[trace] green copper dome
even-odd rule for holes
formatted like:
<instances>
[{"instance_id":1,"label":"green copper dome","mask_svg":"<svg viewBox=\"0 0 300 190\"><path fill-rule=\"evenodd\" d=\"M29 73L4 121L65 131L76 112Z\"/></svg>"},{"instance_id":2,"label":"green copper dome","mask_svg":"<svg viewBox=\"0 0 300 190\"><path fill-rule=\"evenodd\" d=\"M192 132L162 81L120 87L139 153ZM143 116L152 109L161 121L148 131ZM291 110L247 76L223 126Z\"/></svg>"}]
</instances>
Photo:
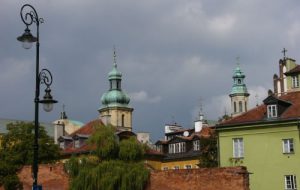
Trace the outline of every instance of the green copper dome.
<instances>
[{"instance_id":1,"label":"green copper dome","mask_svg":"<svg viewBox=\"0 0 300 190\"><path fill-rule=\"evenodd\" d=\"M234 71L233 77L234 83L232 87L232 89L230 95L230 96L239 95L244 95L248 96L249 94L247 90L247 88L244 82L245 75L244 74L241 70L239 66L237 66Z\"/></svg>"},{"instance_id":2,"label":"green copper dome","mask_svg":"<svg viewBox=\"0 0 300 190\"><path fill-rule=\"evenodd\" d=\"M109 72L108 76L109 80L117 79L121 80L122 76L121 71L120 73L117 69L117 64L115 63L112 70Z\"/></svg>"},{"instance_id":3,"label":"green copper dome","mask_svg":"<svg viewBox=\"0 0 300 190\"><path fill-rule=\"evenodd\" d=\"M105 107L116 107L114 106L123 107L128 107L130 100L129 96L124 92L122 91L121 86L122 74L117 69L116 59L116 55L114 51L114 64L112 70L108 73L108 77L110 84L110 89L102 95L101 100L102 105Z\"/></svg>"},{"instance_id":4,"label":"green copper dome","mask_svg":"<svg viewBox=\"0 0 300 190\"><path fill-rule=\"evenodd\" d=\"M125 93L119 90L110 90L102 95L101 100L102 104L105 106L127 106L129 104L130 100L129 96Z\"/></svg>"}]
</instances>

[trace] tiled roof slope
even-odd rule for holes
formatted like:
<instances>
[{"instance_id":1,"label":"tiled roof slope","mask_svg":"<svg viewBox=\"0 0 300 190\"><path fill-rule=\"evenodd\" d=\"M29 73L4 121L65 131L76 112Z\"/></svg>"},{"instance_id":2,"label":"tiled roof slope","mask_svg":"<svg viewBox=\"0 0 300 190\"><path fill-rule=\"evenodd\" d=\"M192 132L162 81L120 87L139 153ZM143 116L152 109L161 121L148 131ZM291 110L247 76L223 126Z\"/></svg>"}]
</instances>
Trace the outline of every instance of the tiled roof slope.
<instances>
[{"instance_id":1,"label":"tiled roof slope","mask_svg":"<svg viewBox=\"0 0 300 190\"><path fill-rule=\"evenodd\" d=\"M97 120L90 121L90 122L86 124L82 127L76 131L69 135L71 136L75 136L76 134L87 135L91 135L95 130L95 126L99 126L104 125L102 121L99 119L95 119Z\"/></svg>"},{"instance_id":2,"label":"tiled roof slope","mask_svg":"<svg viewBox=\"0 0 300 190\"><path fill-rule=\"evenodd\" d=\"M256 107L241 115L228 120L221 123L218 126L232 125L237 124L243 124L255 122L270 121L266 119L267 107L267 105L263 104L261 105ZM276 98L291 103L291 106L290 106L276 119L279 120L295 119L300 117L300 91L296 92L291 92Z\"/></svg>"},{"instance_id":3,"label":"tiled roof slope","mask_svg":"<svg viewBox=\"0 0 300 190\"><path fill-rule=\"evenodd\" d=\"M95 130L95 126L97 126L104 125L102 121L100 119L96 119L86 124L81 128L71 134L70 133L70 137L72 137L78 134L83 135L91 135ZM62 154L64 155L75 154L85 153L90 151L93 149L90 145L86 144L82 145L81 147L77 148L74 147L74 142L71 142L66 148L62 150Z\"/></svg>"},{"instance_id":4,"label":"tiled roof slope","mask_svg":"<svg viewBox=\"0 0 300 190\"><path fill-rule=\"evenodd\" d=\"M297 65L296 67L285 73L283 74L288 75L298 73L300 72L300 65Z\"/></svg>"}]
</instances>

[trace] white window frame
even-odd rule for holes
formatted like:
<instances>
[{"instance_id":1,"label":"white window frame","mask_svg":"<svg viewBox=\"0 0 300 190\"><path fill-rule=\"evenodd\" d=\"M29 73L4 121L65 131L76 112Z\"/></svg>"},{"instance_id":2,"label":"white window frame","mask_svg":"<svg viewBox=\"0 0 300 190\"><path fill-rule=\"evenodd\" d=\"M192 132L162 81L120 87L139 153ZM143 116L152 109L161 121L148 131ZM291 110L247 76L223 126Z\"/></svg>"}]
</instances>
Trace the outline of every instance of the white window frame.
<instances>
[{"instance_id":1,"label":"white window frame","mask_svg":"<svg viewBox=\"0 0 300 190\"><path fill-rule=\"evenodd\" d=\"M169 169L168 167L163 167L164 172L165 171Z\"/></svg>"},{"instance_id":2,"label":"white window frame","mask_svg":"<svg viewBox=\"0 0 300 190\"><path fill-rule=\"evenodd\" d=\"M282 139L283 153L288 154L294 153L294 142L292 138L288 138L290 139Z\"/></svg>"},{"instance_id":3,"label":"white window frame","mask_svg":"<svg viewBox=\"0 0 300 190\"><path fill-rule=\"evenodd\" d=\"M244 143L243 138L233 138L233 158L243 158L244 156Z\"/></svg>"},{"instance_id":4,"label":"white window frame","mask_svg":"<svg viewBox=\"0 0 300 190\"><path fill-rule=\"evenodd\" d=\"M193 150L195 151L199 151L200 149L200 140L198 139L199 140L194 140L193 143Z\"/></svg>"},{"instance_id":5,"label":"white window frame","mask_svg":"<svg viewBox=\"0 0 300 190\"><path fill-rule=\"evenodd\" d=\"M63 141L62 140L59 144L59 145L61 149L65 149L65 142Z\"/></svg>"},{"instance_id":6,"label":"white window frame","mask_svg":"<svg viewBox=\"0 0 300 190\"><path fill-rule=\"evenodd\" d=\"M74 148L80 148L80 140L78 139L77 138L74 142Z\"/></svg>"},{"instance_id":7,"label":"white window frame","mask_svg":"<svg viewBox=\"0 0 300 190\"><path fill-rule=\"evenodd\" d=\"M185 164L185 169L192 169L192 165L188 165L190 164L186 165Z\"/></svg>"},{"instance_id":8,"label":"white window frame","mask_svg":"<svg viewBox=\"0 0 300 190\"><path fill-rule=\"evenodd\" d=\"M180 143L175 143L169 144L169 151L168 149L169 154L177 153L181 153L186 151L186 143L184 142L178 142Z\"/></svg>"},{"instance_id":9,"label":"white window frame","mask_svg":"<svg viewBox=\"0 0 300 190\"><path fill-rule=\"evenodd\" d=\"M285 182L285 190L297 190L296 177L295 175L286 175L284 176Z\"/></svg>"},{"instance_id":10,"label":"white window frame","mask_svg":"<svg viewBox=\"0 0 300 190\"><path fill-rule=\"evenodd\" d=\"M179 170L180 168L180 166L174 166L174 170Z\"/></svg>"},{"instance_id":11,"label":"white window frame","mask_svg":"<svg viewBox=\"0 0 300 190\"><path fill-rule=\"evenodd\" d=\"M298 88L299 86L299 76L298 75L294 75L293 77L292 75L292 88Z\"/></svg>"},{"instance_id":12,"label":"white window frame","mask_svg":"<svg viewBox=\"0 0 300 190\"><path fill-rule=\"evenodd\" d=\"M273 105L275 104L271 105L267 105L267 114L268 118L276 118L278 115L277 105Z\"/></svg>"}]
</instances>

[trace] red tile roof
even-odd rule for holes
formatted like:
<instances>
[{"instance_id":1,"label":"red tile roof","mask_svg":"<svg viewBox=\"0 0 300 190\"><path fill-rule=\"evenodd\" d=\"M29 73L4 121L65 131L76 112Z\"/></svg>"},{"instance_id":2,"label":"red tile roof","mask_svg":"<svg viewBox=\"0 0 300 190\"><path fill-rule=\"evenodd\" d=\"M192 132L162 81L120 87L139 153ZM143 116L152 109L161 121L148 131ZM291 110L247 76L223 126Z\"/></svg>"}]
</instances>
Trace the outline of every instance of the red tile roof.
<instances>
[{"instance_id":1,"label":"red tile roof","mask_svg":"<svg viewBox=\"0 0 300 190\"><path fill-rule=\"evenodd\" d=\"M99 126L104 125L102 121L99 119L95 119L97 120L90 121L90 122L86 124L82 127L71 134L69 135L71 136L75 136L77 134L87 135L91 135L95 130L95 126Z\"/></svg>"},{"instance_id":2,"label":"red tile roof","mask_svg":"<svg viewBox=\"0 0 300 190\"><path fill-rule=\"evenodd\" d=\"M288 75L289 75L297 73L300 73L300 65L297 65L296 67L290 70L283 74Z\"/></svg>"},{"instance_id":3,"label":"red tile roof","mask_svg":"<svg viewBox=\"0 0 300 190\"><path fill-rule=\"evenodd\" d=\"M241 115L234 117L219 124L218 126L231 125L239 124L243 124L255 122L266 121L267 105L263 104L261 105L256 107L246 112ZM290 92L284 95L277 97L280 100L286 101L291 103L291 106L290 106L277 118L283 120L291 119L295 119L300 117L300 91L296 92Z\"/></svg>"}]
</instances>

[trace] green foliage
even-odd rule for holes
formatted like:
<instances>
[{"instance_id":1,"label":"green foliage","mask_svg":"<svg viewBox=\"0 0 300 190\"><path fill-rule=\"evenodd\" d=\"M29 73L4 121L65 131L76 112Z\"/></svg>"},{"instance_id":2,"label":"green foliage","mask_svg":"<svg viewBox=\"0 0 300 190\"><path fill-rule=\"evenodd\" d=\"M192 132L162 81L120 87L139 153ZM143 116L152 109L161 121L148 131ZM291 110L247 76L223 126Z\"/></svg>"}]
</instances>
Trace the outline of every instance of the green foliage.
<instances>
[{"instance_id":1,"label":"green foliage","mask_svg":"<svg viewBox=\"0 0 300 190\"><path fill-rule=\"evenodd\" d=\"M19 190L23 189L22 183L19 180L18 176L15 174L11 175L8 175L3 178L3 187L7 190Z\"/></svg>"},{"instance_id":2,"label":"green foliage","mask_svg":"<svg viewBox=\"0 0 300 190\"><path fill-rule=\"evenodd\" d=\"M142 160L144 152L144 147L133 137L118 142L118 138L115 136L113 127L109 126L103 126L98 128L96 132L90 138L89 142L96 147L95 156L99 157L96 160L93 156L77 158L73 157L65 164L66 169L71 177L70 189L75 190L142 190L149 179L149 170L145 168ZM101 149L103 145L104 150Z\"/></svg>"},{"instance_id":3,"label":"green foliage","mask_svg":"<svg viewBox=\"0 0 300 190\"><path fill-rule=\"evenodd\" d=\"M117 137L114 133L115 129L111 126L107 126L99 125L98 126L94 126L96 129L95 133L89 138L89 142L87 142L93 146L96 146L96 151L95 149L96 156L97 156L101 159L103 159L108 160L117 158L119 149L117 138Z\"/></svg>"},{"instance_id":4,"label":"green foliage","mask_svg":"<svg viewBox=\"0 0 300 190\"><path fill-rule=\"evenodd\" d=\"M210 132L210 137L203 137L200 139L201 153L199 164L200 167L208 167L206 168L216 167L218 166L217 147L217 137L215 133L213 131L211 134Z\"/></svg>"},{"instance_id":5,"label":"green foliage","mask_svg":"<svg viewBox=\"0 0 300 190\"><path fill-rule=\"evenodd\" d=\"M142 145L138 143L136 138L135 137L131 137L127 140L124 140L120 142L119 158L122 160L127 161L134 161L141 160L143 157L144 152L143 147Z\"/></svg>"},{"instance_id":6,"label":"green foliage","mask_svg":"<svg viewBox=\"0 0 300 190\"><path fill-rule=\"evenodd\" d=\"M8 132L2 136L1 142L0 155L0 185L3 185L5 189L15 189L19 188L20 184L19 180L17 178L16 172L24 165L32 164L33 160L33 151L34 129L34 123L27 123L21 122L19 123L11 123L7 125ZM49 163L53 162L59 158L59 146L55 145L52 138L48 136L46 132L41 125L39 128L39 137L38 141L39 145L39 163Z\"/></svg>"}]
</instances>

